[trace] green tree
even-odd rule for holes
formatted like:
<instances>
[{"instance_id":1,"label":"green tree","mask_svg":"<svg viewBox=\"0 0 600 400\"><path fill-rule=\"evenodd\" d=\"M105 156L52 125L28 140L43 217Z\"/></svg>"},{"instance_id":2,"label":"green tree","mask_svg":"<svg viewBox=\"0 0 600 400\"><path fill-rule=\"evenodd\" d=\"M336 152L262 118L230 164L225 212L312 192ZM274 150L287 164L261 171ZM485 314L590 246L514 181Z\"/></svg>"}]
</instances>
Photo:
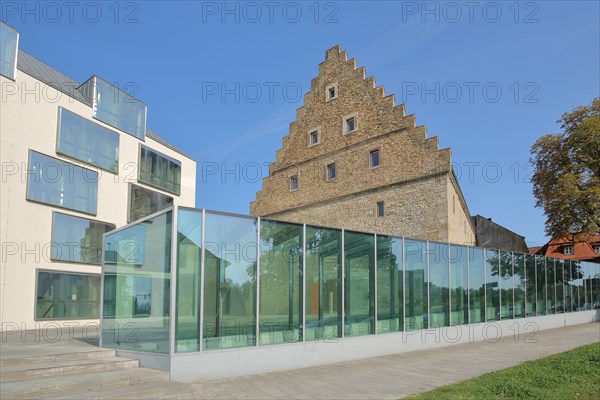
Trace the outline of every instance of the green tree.
<instances>
[{"instance_id":1,"label":"green tree","mask_svg":"<svg viewBox=\"0 0 600 400\"><path fill-rule=\"evenodd\" d=\"M538 139L531 149L531 161L536 169L532 178L534 196L537 200L535 206L543 209L547 219L545 224L546 232L551 237L569 237L574 239L576 235L588 235L600 232L600 98L596 98L589 106L578 107L571 112L563 114L559 122L564 133L545 135Z\"/></svg>"}]
</instances>

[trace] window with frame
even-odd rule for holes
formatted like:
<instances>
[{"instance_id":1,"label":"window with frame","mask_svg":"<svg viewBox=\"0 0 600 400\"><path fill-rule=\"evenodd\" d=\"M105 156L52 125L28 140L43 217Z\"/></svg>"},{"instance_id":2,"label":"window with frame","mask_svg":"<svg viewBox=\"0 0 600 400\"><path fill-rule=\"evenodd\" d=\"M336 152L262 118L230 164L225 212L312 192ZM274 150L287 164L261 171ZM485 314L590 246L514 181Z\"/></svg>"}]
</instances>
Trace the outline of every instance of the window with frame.
<instances>
[{"instance_id":1,"label":"window with frame","mask_svg":"<svg viewBox=\"0 0 600 400\"><path fill-rule=\"evenodd\" d=\"M574 250L573 246L564 246L563 249L563 253L566 255L573 255L574 251Z\"/></svg>"},{"instance_id":2,"label":"window with frame","mask_svg":"<svg viewBox=\"0 0 600 400\"><path fill-rule=\"evenodd\" d=\"M89 214L96 215L97 209L98 184L99 176L97 172L89 169L80 167L74 164L30 150L27 177L27 190L26 199L32 201L73 210Z\"/></svg>"},{"instance_id":3,"label":"window with frame","mask_svg":"<svg viewBox=\"0 0 600 400\"><path fill-rule=\"evenodd\" d=\"M600 245L595 245L593 248L595 253L598 254L600 254Z\"/></svg>"},{"instance_id":4,"label":"window with frame","mask_svg":"<svg viewBox=\"0 0 600 400\"><path fill-rule=\"evenodd\" d=\"M120 140L120 135L94 122L80 116L66 109L59 107L59 122L57 140L57 152L89 164L111 172L118 173L119 138Z\"/></svg>"},{"instance_id":5,"label":"window with frame","mask_svg":"<svg viewBox=\"0 0 600 400\"><path fill-rule=\"evenodd\" d=\"M369 164L370 168L375 168L380 166L380 149L376 149L369 152Z\"/></svg>"},{"instance_id":6,"label":"window with frame","mask_svg":"<svg viewBox=\"0 0 600 400\"><path fill-rule=\"evenodd\" d=\"M35 313L35 320L50 319L98 319L100 314L100 275L81 274L62 272L37 270Z\"/></svg>"},{"instance_id":7,"label":"window with frame","mask_svg":"<svg viewBox=\"0 0 600 400\"><path fill-rule=\"evenodd\" d=\"M336 165L335 163L331 163L326 166L326 180L329 181L336 179L337 174Z\"/></svg>"},{"instance_id":8,"label":"window with frame","mask_svg":"<svg viewBox=\"0 0 600 400\"><path fill-rule=\"evenodd\" d=\"M290 176L289 181L289 187L290 191L294 191L298 190L299 186L298 177L297 175L292 175L294 176Z\"/></svg>"},{"instance_id":9,"label":"window with frame","mask_svg":"<svg viewBox=\"0 0 600 400\"><path fill-rule=\"evenodd\" d=\"M18 44L19 34L15 29L0 21L0 75L4 76L12 80L15 80L18 51Z\"/></svg>"},{"instance_id":10,"label":"window with frame","mask_svg":"<svg viewBox=\"0 0 600 400\"><path fill-rule=\"evenodd\" d=\"M130 184L129 197L129 210L127 222L135 221L145 217L173 205L173 198L164 194L157 192L132 184Z\"/></svg>"},{"instance_id":11,"label":"window with frame","mask_svg":"<svg viewBox=\"0 0 600 400\"><path fill-rule=\"evenodd\" d=\"M179 195L181 188L181 163L161 153L151 149L141 144L140 149L140 162L138 178L139 181L166 191Z\"/></svg>"},{"instance_id":12,"label":"window with frame","mask_svg":"<svg viewBox=\"0 0 600 400\"><path fill-rule=\"evenodd\" d=\"M384 217L385 215L385 206L383 201L379 202L377 202L376 205L377 217Z\"/></svg>"},{"instance_id":13,"label":"window with frame","mask_svg":"<svg viewBox=\"0 0 600 400\"><path fill-rule=\"evenodd\" d=\"M56 261L76 262L86 264L101 265L102 261L102 248L103 234L115 229L116 225L60 213L54 211L53 215L52 232L52 243L50 259Z\"/></svg>"},{"instance_id":14,"label":"window with frame","mask_svg":"<svg viewBox=\"0 0 600 400\"><path fill-rule=\"evenodd\" d=\"M357 113L353 113L355 114L348 115L344 117L343 118L343 134L347 134L355 132L358 128L357 123Z\"/></svg>"},{"instance_id":15,"label":"window with frame","mask_svg":"<svg viewBox=\"0 0 600 400\"><path fill-rule=\"evenodd\" d=\"M334 99L338 97L338 84L336 83L333 84L326 87L326 101L329 101Z\"/></svg>"},{"instance_id":16,"label":"window with frame","mask_svg":"<svg viewBox=\"0 0 600 400\"><path fill-rule=\"evenodd\" d=\"M309 146L313 146L319 144L320 140L319 134L319 130L314 130L309 133Z\"/></svg>"}]
</instances>

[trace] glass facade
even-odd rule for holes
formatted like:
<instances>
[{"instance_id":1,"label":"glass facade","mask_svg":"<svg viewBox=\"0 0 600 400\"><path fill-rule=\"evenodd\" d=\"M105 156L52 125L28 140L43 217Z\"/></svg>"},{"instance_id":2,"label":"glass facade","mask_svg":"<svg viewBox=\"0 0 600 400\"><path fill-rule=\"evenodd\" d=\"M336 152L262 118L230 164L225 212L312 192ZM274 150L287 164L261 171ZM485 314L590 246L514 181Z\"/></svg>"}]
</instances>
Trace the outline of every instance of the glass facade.
<instances>
[{"instance_id":1,"label":"glass facade","mask_svg":"<svg viewBox=\"0 0 600 400\"><path fill-rule=\"evenodd\" d=\"M34 151L29 151L29 164L27 174L27 200L34 201L95 215L97 210L98 173L75 165Z\"/></svg>"},{"instance_id":2,"label":"glass facade","mask_svg":"<svg viewBox=\"0 0 600 400\"><path fill-rule=\"evenodd\" d=\"M186 208L168 210L105 235L103 322L104 346L159 352L194 352L306 342L337 342L341 338L461 325L557 313L600 309L600 264L574 262L531 255L331 229ZM175 254L171 255L171 237L175 238ZM175 227L171 220L174 212L177 216ZM177 280L172 287L171 275Z\"/></svg>"},{"instance_id":3,"label":"glass facade","mask_svg":"<svg viewBox=\"0 0 600 400\"><path fill-rule=\"evenodd\" d=\"M128 222L134 221L142 218L169 207L173 205L173 198L164 194L150 190L134 184L129 184L129 201Z\"/></svg>"},{"instance_id":4,"label":"glass facade","mask_svg":"<svg viewBox=\"0 0 600 400\"><path fill-rule=\"evenodd\" d=\"M52 241L50 258L55 261L62 261L89 264L101 265L102 261L102 244L103 234L115 229L115 225L64 214L56 212L53 214L52 233Z\"/></svg>"},{"instance_id":5,"label":"glass facade","mask_svg":"<svg viewBox=\"0 0 600 400\"><path fill-rule=\"evenodd\" d=\"M13 80L15 79L15 74L17 61L18 43L18 32L14 29L1 21L0 22L0 75L2 75Z\"/></svg>"},{"instance_id":6,"label":"glass facade","mask_svg":"<svg viewBox=\"0 0 600 400\"><path fill-rule=\"evenodd\" d=\"M72 112L59 106L59 118L57 152L105 170L112 172L118 173L119 134L118 134Z\"/></svg>"},{"instance_id":7,"label":"glass facade","mask_svg":"<svg viewBox=\"0 0 600 400\"><path fill-rule=\"evenodd\" d=\"M145 146L141 145L140 150L139 175L138 180L149 185L157 187L169 192L179 195L181 183L181 164L180 162L149 148Z\"/></svg>"},{"instance_id":8,"label":"glass facade","mask_svg":"<svg viewBox=\"0 0 600 400\"><path fill-rule=\"evenodd\" d=\"M91 275L38 270L37 273L37 281L35 311L35 320L54 319L96 319L100 313L100 303L99 299L100 283L100 275Z\"/></svg>"},{"instance_id":9,"label":"glass facade","mask_svg":"<svg viewBox=\"0 0 600 400\"><path fill-rule=\"evenodd\" d=\"M105 347L163 353L169 353L170 297L171 269L172 211L168 211L153 218L145 220L137 225L132 225L105 236L103 272L104 282L102 324L102 342Z\"/></svg>"},{"instance_id":10,"label":"glass facade","mask_svg":"<svg viewBox=\"0 0 600 400\"><path fill-rule=\"evenodd\" d=\"M87 82L82 85L86 90L83 92L90 96L90 81L93 92L93 117L121 130L141 140L145 140L146 124L146 118L147 108L145 104L99 77L94 76Z\"/></svg>"}]
</instances>

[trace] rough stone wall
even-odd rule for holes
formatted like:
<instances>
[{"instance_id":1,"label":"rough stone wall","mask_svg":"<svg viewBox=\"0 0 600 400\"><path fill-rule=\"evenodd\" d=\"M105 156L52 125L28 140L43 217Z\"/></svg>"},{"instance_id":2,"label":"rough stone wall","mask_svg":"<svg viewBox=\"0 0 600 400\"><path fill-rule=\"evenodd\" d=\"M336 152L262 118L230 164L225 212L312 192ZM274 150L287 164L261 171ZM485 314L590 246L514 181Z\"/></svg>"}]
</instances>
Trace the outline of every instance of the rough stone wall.
<instances>
[{"instance_id":1,"label":"rough stone wall","mask_svg":"<svg viewBox=\"0 0 600 400\"><path fill-rule=\"evenodd\" d=\"M282 141L282 148L276 152L276 159L250 207L251 215L284 220L424 239L449 241L448 193L451 170L451 149L439 149L437 137L427 138L426 126L416 126L414 116L406 116L403 105L395 106L393 95L386 98L383 87L376 87L374 77L366 78L365 67L356 68L355 61L347 59L347 55L337 46L326 51L326 60L319 65L319 75L311 81L311 90L305 96L303 106L297 110L297 119L290 124L289 133ZM357 130L347 134L343 132L344 116L356 114ZM374 168L369 166L369 153L376 149L380 151L381 165ZM378 219L374 213L378 201L385 201L385 217ZM336 179L327 180L326 167L331 163L336 163ZM336 84L338 97L327 100L327 87ZM318 129L319 143L311 146L309 142L311 132ZM298 190L290 191L290 176L298 177ZM457 243L467 243L457 235Z\"/></svg>"}]
</instances>

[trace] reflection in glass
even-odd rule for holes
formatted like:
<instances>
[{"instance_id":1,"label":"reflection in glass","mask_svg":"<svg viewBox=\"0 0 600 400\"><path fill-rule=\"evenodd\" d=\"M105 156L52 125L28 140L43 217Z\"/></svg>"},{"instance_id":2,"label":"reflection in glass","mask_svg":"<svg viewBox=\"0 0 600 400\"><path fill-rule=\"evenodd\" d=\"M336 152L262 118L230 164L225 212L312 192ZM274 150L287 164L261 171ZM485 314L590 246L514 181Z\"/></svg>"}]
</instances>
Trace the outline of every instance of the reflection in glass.
<instances>
[{"instance_id":1,"label":"reflection in glass","mask_svg":"<svg viewBox=\"0 0 600 400\"><path fill-rule=\"evenodd\" d=\"M415 330L427 328L428 299L427 298L427 260L426 249L427 243L422 241L412 240L405 239L405 325L405 330Z\"/></svg>"},{"instance_id":2,"label":"reflection in glass","mask_svg":"<svg viewBox=\"0 0 600 400\"><path fill-rule=\"evenodd\" d=\"M108 171L118 173L119 138L118 134L94 122L80 116L60 106L59 111L59 122L57 152Z\"/></svg>"},{"instance_id":3,"label":"reflection in glass","mask_svg":"<svg viewBox=\"0 0 600 400\"><path fill-rule=\"evenodd\" d=\"M98 178L98 173L75 165L34 151L30 151L27 179L27 199L47 204L95 215L97 208Z\"/></svg>"},{"instance_id":4,"label":"reflection in glass","mask_svg":"<svg viewBox=\"0 0 600 400\"><path fill-rule=\"evenodd\" d=\"M336 230L306 226L306 286L305 290L306 314L306 341L331 340L342 336L342 265L341 230Z\"/></svg>"},{"instance_id":5,"label":"reflection in glass","mask_svg":"<svg viewBox=\"0 0 600 400\"><path fill-rule=\"evenodd\" d=\"M485 249L485 262L486 296L486 321L500 320L500 295L499 278L498 274L500 261L499 252L495 250Z\"/></svg>"},{"instance_id":6,"label":"reflection in glass","mask_svg":"<svg viewBox=\"0 0 600 400\"><path fill-rule=\"evenodd\" d=\"M256 219L244 218L207 212L205 216L204 304L203 348L207 350L249 346L256 345L256 286L257 232Z\"/></svg>"},{"instance_id":7,"label":"reflection in glass","mask_svg":"<svg viewBox=\"0 0 600 400\"><path fill-rule=\"evenodd\" d=\"M525 259L525 280L524 284L526 292L525 295L525 312L526 316L535 316L538 302L537 298L538 294L538 274L536 268L535 256L530 254L524 255Z\"/></svg>"},{"instance_id":8,"label":"reflection in glass","mask_svg":"<svg viewBox=\"0 0 600 400\"><path fill-rule=\"evenodd\" d=\"M469 293L470 315L470 323L485 322L485 300L486 296L485 285L485 276L484 253L484 249L471 247L469 249Z\"/></svg>"},{"instance_id":9,"label":"reflection in glass","mask_svg":"<svg viewBox=\"0 0 600 400\"><path fill-rule=\"evenodd\" d=\"M265 220L261 220L260 231L260 301L260 344L276 344L302 341L302 319L303 315L302 300L303 229L302 225L292 224Z\"/></svg>"},{"instance_id":10,"label":"reflection in glass","mask_svg":"<svg viewBox=\"0 0 600 400\"><path fill-rule=\"evenodd\" d=\"M201 254L202 242L202 211L179 209L177 224L177 262L176 297L175 350L181 352L199 351L200 347L199 335L200 331L200 298L201 294L200 285Z\"/></svg>"},{"instance_id":11,"label":"reflection in glass","mask_svg":"<svg viewBox=\"0 0 600 400\"><path fill-rule=\"evenodd\" d=\"M449 255L450 263L450 286L451 314L450 325L458 325L468 323L468 248L463 246L450 246L450 251Z\"/></svg>"},{"instance_id":12,"label":"reflection in glass","mask_svg":"<svg viewBox=\"0 0 600 400\"><path fill-rule=\"evenodd\" d=\"M526 294L528 293L527 288L528 284L527 280L525 260L525 255L523 254L513 253L513 271L514 297L513 314L514 318L520 318L525 317L526 311Z\"/></svg>"},{"instance_id":13,"label":"reflection in glass","mask_svg":"<svg viewBox=\"0 0 600 400\"><path fill-rule=\"evenodd\" d=\"M513 299L514 301L513 284L513 255L509 252L501 251L499 255L499 270L500 304L501 306L500 319L509 319L513 318L514 314Z\"/></svg>"},{"instance_id":14,"label":"reflection in glass","mask_svg":"<svg viewBox=\"0 0 600 400\"><path fill-rule=\"evenodd\" d=\"M565 259L555 259L555 286L556 296L555 313L565 313L565 277L566 279L565 270Z\"/></svg>"},{"instance_id":15,"label":"reflection in glass","mask_svg":"<svg viewBox=\"0 0 600 400\"><path fill-rule=\"evenodd\" d=\"M345 325L344 336L360 336L374 333L375 311L375 281L374 277L375 267L374 235L344 231L345 270Z\"/></svg>"},{"instance_id":16,"label":"reflection in glass","mask_svg":"<svg viewBox=\"0 0 600 400\"><path fill-rule=\"evenodd\" d=\"M57 261L75 262L79 263L100 265L102 262L102 248L103 234L109 232L117 227L113 224L109 224L56 212L53 213L51 259Z\"/></svg>"},{"instance_id":17,"label":"reflection in glass","mask_svg":"<svg viewBox=\"0 0 600 400\"><path fill-rule=\"evenodd\" d=\"M539 255L535 255L535 262L536 268L537 282L536 315L546 315L549 308L548 301L548 285L547 276L546 257Z\"/></svg>"},{"instance_id":18,"label":"reflection in glass","mask_svg":"<svg viewBox=\"0 0 600 400\"><path fill-rule=\"evenodd\" d=\"M449 277L448 254L448 245L435 242L428 242L429 278L429 301L430 305L429 314L429 328L435 328L449 326Z\"/></svg>"},{"instance_id":19,"label":"reflection in glass","mask_svg":"<svg viewBox=\"0 0 600 400\"><path fill-rule=\"evenodd\" d=\"M558 265L558 260L551 258L546 258L547 280L547 314L556 314L556 296L557 292L556 287L556 272Z\"/></svg>"},{"instance_id":20,"label":"reflection in glass","mask_svg":"<svg viewBox=\"0 0 600 400\"><path fill-rule=\"evenodd\" d=\"M100 301L100 275L92 275L68 273L44 271L37 270L37 295L35 307L35 316L36 320L43 319L78 319L87 318L89 319L98 318Z\"/></svg>"},{"instance_id":21,"label":"reflection in glass","mask_svg":"<svg viewBox=\"0 0 600 400\"><path fill-rule=\"evenodd\" d=\"M164 194L147 189L143 187L131 184L129 186L129 205L128 222L134 221L143 218L173 205L173 198Z\"/></svg>"},{"instance_id":22,"label":"reflection in glass","mask_svg":"<svg viewBox=\"0 0 600 400\"><path fill-rule=\"evenodd\" d=\"M161 153L142 145L140 149L139 181L178 195L180 194L181 178L181 163Z\"/></svg>"},{"instance_id":23,"label":"reflection in glass","mask_svg":"<svg viewBox=\"0 0 600 400\"><path fill-rule=\"evenodd\" d=\"M168 211L153 218L105 236L103 316L102 324L103 346L113 348L163 353L169 353L169 323L172 217L172 211Z\"/></svg>"},{"instance_id":24,"label":"reflection in glass","mask_svg":"<svg viewBox=\"0 0 600 400\"><path fill-rule=\"evenodd\" d=\"M0 22L0 74L15 81L15 74L17 61L18 43L18 32L14 29L1 21Z\"/></svg>"},{"instance_id":25,"label":"reflection in glass","mask_svg":"<svg viewBox=\"0 0 600 400\"><path fill-rule=\"evenodd\" d=\"M402 239L377 235L377 306L378 319L377 333L383 333L399 331L404 329L403 318L403 243Z\"/></svg>"}]
</instances>

